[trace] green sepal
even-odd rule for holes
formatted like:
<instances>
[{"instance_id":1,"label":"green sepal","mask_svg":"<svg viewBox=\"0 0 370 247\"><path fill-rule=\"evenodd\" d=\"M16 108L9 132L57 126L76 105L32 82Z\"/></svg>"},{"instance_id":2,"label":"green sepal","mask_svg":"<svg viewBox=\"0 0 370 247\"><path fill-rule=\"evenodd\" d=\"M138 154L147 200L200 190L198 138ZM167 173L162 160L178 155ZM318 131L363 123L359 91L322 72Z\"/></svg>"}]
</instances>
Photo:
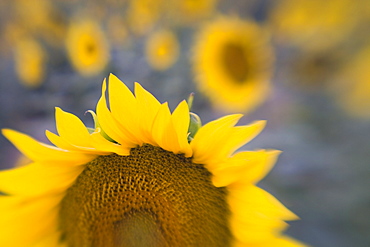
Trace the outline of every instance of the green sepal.
<instances>
[{"instance_id":1,"label":"green sepal","mask_svg":"<svg viewBox=\"0 0 370 247\"><path fill-rule=\"evenodd\" d=\"M91 135L98 127L100 130L100 132L102 136L106 139L111 142L117 143L117 142L108 136L101 127L98 121L98 120L97 116L95 112L91 110L89 110L84 113L90 113L93 119L94 123L94 128L90 128L88 127L87 129Z\"/></svg>"},{"instance_id":2,"label":"green sepal","mask_svg":"<svg viewBox=\"0 0 370 247\"><path fill-rule=\"evenodd\" d=\"M202 123L200 117L196 114L192 112L190 112L190 120L188 132L188 141L191 142L194 138L194 137L198 130L202 127Z\"/></svg>"}]
</instances>

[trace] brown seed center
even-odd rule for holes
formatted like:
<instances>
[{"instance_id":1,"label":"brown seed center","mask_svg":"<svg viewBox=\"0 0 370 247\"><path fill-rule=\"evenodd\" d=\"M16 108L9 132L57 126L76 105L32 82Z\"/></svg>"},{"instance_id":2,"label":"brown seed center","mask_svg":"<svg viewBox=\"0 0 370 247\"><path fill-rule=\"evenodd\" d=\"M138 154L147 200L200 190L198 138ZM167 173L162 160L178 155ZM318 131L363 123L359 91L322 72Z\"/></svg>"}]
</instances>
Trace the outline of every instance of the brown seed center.
<instances>
[{"instance_id":1,"label":"brown seed center","mask_svg":"<svg viewBox=\"0 0 370 247\"><path fill-rule=\"evenodd\" d=\"M86 47L86 52L89 54L91 54L95 52L96 48L96 46L94 44L90 43L91 44L87 44Z\"/></svg>"},{"instance_id":2,"label":"brown seed center","mask_svg":"<svg viewBox=\"0 0 370 247\"><path fill-rule=\"evenodd\" d=\"M151 246L230 246L231 236L228 224L228 219L230 214L226 199L226 188L215 188L211 182L211 175L202 165L192 163L190 158L186 158L182 155L176 155L160 148L149 145L144 146L132 149L130 156L119 156L115 154L105 156L101 156L87 164L85 169L72 186L68 190L61 204L60 217L60 228L67 245L73 247L99 247L138 246L142 247Z\"/></svg>"},{"instance_id":3,"label":"brown seed center","mask_svg":"<svg viewBox=\"0 0 370 247\"><path fill-rule=\"evenodd\" d=\"M249 72L249 65L246 52L245 51L240 45L231 43L224 46L222 52L221 50L221 54L222 64L225 69L225 72L237 83L243 83L248 78Z\"/></svg>"}]
</instances>

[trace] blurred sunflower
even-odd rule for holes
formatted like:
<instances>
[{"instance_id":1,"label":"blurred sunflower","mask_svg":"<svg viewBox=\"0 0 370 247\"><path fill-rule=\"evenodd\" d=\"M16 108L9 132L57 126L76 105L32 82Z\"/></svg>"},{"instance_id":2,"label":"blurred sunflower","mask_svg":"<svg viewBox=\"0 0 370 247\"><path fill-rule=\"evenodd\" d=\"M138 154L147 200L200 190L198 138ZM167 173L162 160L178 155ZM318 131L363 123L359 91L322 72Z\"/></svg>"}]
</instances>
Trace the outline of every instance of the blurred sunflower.
<instances>
[{"instance_id":1,"label":"blurred sunflower","mask_svg":"<svg viewBox=\"0 0 370 247\"><path fill-rule=\"evenodd\" d=\"M92 112L96 125L94 129L89 129L75 116L56 107L57 135L47 131L46 135L56 147L39 142L24 134L8 129L3 130L3 134L20 150L35 163L19 168L0 172L0 191L7 194L0 196L0 246L42 246L154 246L305 246L279 233L288 225L283 221L297 218L270 194L254 185L259 180L270 170L280 152L272 150L246 151L233 154L235 150L250 140L260 132L264 125L264 121L245 126L234 126L243 115L230 115L211 122L188 134L190 118L189 108L185 100L171 113L166 102L162 104L139 84L135 84L135 95L115 76L109 75L109 107L106 96L106 82L103 83L102 95L97 104L97 113ZM199 122L191 122L199 127Z\"/></svg>"},{"instance_id":2,"label":"blurred sunflower","mask_svg":"<svg viewBox=\"0 0 370 247\"><path fill-rule=\"evenodd\" d=\"M120 15L110 15L107 21L107 31L108 37L112 44L112 46L119 47L117 48L122 47L127 44L128 40L129 42L129 37L128 32L124 18Z\"/></svg>"},{"instance_id":3,"label":"blurred sunflower","mask_svg":"<svg viewBox=\"0 0 370 247\"><path fill-rule=\"evenodd\" d=\"M45 25L50 19L50 14L53 8L52 3L48 0L35 0L31 3L30 1L26 0L17 0L13 2L14 6L14 9L17 16L18 20L24 23L28 23L30 29L36 29L41 27Z\"/></svg>"},{"instance_id":4,"label":"blurred sunflower","mask_svg":"<svg viewBox=\"0 0 370 247\"><path fill-rule=\"evenodd\" d=\"M325 1L317 0L281 0L276 2L276 6L272 11L270 18L272 29L276 34L280 38L285 42L288 41L309 49L321 49L326 48L346 37L349 31L353 28L357 21L358 14L361 8L359 3L354 4L351 0L329 0Z\"/></svg>"},{"instance_id":5,"label":"blurred sunflower","mask_svg":"<svg viewBox=\"0 0 370 247\"><path fill-rule=\"evenodd\" d=\"M127 13L128 23L132 31L137 35L142 35L148 32L156 24L160 17L164 4L164 0L130 0Z\"/></svg>"},{"instance_id":6,"label":"blurred sunflower","mask_svg":"<svg viewBox=\"0 0 370 247\"><path fill-rule=\"evenodd\" d=\"M271 75L273 57L267 34L255 23L251 21L246 21L231 17L221 17L210 23L204 25L198 34L194 45L193 66L196 81L201 91L205 93L216 107L227 110L250 111L263 102L268 94L270 86L269 80Z\"/></svg>"},{"instance_id":7,"label":"blurred sunflower","mask_svg":"<svg viewBox=\"0 0 370 247\"><path fill-rule=\"evenodd\" d=\"M167 11L169 15L171 22L178 22L179 25L183 25L198 24L202 20L213 15L216 9L217 0L181 0L177 1L170 1L167 6Z\"/></svg>"},{"instance_id":8,"label":"blurred sunflower","mask_svg":"<svg viewBox=\"0 0 370 247\"><path fill-rule=\"evenodd\" d=\"M314 50L309 51L301 50L294 53L287 63L287 76L284 81L290 83L290 87L297 87L303 90L312 90L318 92L318 90L322 91L327 89L327 86L334 76L338 73L344 62L348 59L347 52L344 48L339 46L340 47L333 47L329 49L313 51Z\"/></svg>"},{"instance_id":9,"label":"blurred sunflower","mask_svg":"<svg viewBox=\"0 0 370 247\"><path fill-rule=\"evenodd\" d=\"M161 30L152 34L147 41L146 46L146 54L147 60L151 67L157 70L166 70L174 64L178 58L179 54L179 44L177 39L174 33L168 30Z\"/></svg>"},{"instance_id":10,"label":"blurred sunflower","mask_svg":"<svg viewBox=\"0 0 370 247\"><path fill-rule=\"evenodd\" d=\"M370 72L369 68L370 60L370 45L363 49L356 55L354 59L349 61L345 68L338 75L338 79L334 81L333 89L336 94L337 92L337 101L342 108L349 114L355 117L362 118L370 119Z\"/></svg>"},{"instance_id":11,"label":"blurred sunflower","mask_svg":"<svg viewBox=\"0 0 370 247\"><path fill-rule=\"evenodd\" d=\"M12 3L14 6L15 14L16 18L16 22L29 32L33 34L43 38L43 40L54 46L59 46L63 44L62 41L65 34L66 29L65 24L64 17L59 8L55 7L55 2L48 0L35 0L31 1L27 0L17 0Z\"/></svg>"},{"instance_id":12,"label":"blurred sunflower","mask_svg":"<svg viewBox=\"0 0 370 247\"><path fill-rule=\"evenodd\" d=\"M44 78L45 74L45 64L46 56L45 52L43 48L37 41L32 38L25 38L18 40L15 44L15 69L18 76L21 82L26 86L33 88L40 86Z\"/></svg>"},{"instance_id":13,"label":"blurred sunflower","mask_svg":"<svg viewBox=\"0 0 370 247\"><path fill-rule=\"evenodd\" d=\"M66 46L69 57L74 68L80 73L85 76L95 75L101 72L106 66L109 61L110 57L110 50L108 42L102 30L98 24L92 20L86 20L77 21L72 23L69 28L66 39Z\"/></svg>"}]
</instances>

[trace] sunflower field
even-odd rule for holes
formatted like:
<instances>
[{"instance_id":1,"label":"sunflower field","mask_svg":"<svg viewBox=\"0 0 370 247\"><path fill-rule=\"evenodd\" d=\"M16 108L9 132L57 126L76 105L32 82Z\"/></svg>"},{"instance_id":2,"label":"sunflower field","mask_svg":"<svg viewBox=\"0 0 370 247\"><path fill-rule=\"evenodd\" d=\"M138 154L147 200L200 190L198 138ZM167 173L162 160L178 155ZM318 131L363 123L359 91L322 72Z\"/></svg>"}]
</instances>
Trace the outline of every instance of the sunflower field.
<instances>
[{"instance_id":1,"label":"sunflower field","mask_svg":"<svg viewBox=\"0 0 370 247\"><path fill-rule=\"evenodd\" d=\"M111 247L126 246L227 247L303 247L307 246L370 247L370 66L370 2L366 0L232 0L228 1L216 0L15 0L0 2L0 213L0 247Z\"/></svg>"}]
</instances>

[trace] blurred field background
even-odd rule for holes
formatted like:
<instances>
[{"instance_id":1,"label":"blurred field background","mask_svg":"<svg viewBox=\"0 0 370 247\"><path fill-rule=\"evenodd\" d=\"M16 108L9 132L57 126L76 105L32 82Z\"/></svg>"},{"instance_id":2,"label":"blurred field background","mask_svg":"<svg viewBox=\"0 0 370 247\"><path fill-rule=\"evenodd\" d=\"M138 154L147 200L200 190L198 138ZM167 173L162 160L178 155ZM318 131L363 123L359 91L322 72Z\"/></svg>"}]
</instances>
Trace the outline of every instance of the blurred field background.
<instances>
[{"instance_id":1,"label":"blurred field background","mask_svg":"<svg viewBox=\"0 0 370 247\"><path fill-rule=\"evenodd\" d=\"M136 80L162 101L168 101L172 109L193 91L195 96L192 110L206 122L229 113L244 113L243 124L262 119L269 121L264 131L243 149L273 148L284 151L274 169L260 184L300 217L301 221L291 222L288 234L313 246L322 247L370 247L370 2L366 0L228 0L181 0L175 1L153 0L84 0L18 0L10 1L0 0L0 128L13 128L46 142L45 129L55 131L54 106L77 115L86 123L92 125L91 116L83 114L88 110L94 110L101 93L101 81L113 72L131 88ZM5 169L27 162L4 137L0 136L0 168Z\"/></svg>"}]
</instances>

